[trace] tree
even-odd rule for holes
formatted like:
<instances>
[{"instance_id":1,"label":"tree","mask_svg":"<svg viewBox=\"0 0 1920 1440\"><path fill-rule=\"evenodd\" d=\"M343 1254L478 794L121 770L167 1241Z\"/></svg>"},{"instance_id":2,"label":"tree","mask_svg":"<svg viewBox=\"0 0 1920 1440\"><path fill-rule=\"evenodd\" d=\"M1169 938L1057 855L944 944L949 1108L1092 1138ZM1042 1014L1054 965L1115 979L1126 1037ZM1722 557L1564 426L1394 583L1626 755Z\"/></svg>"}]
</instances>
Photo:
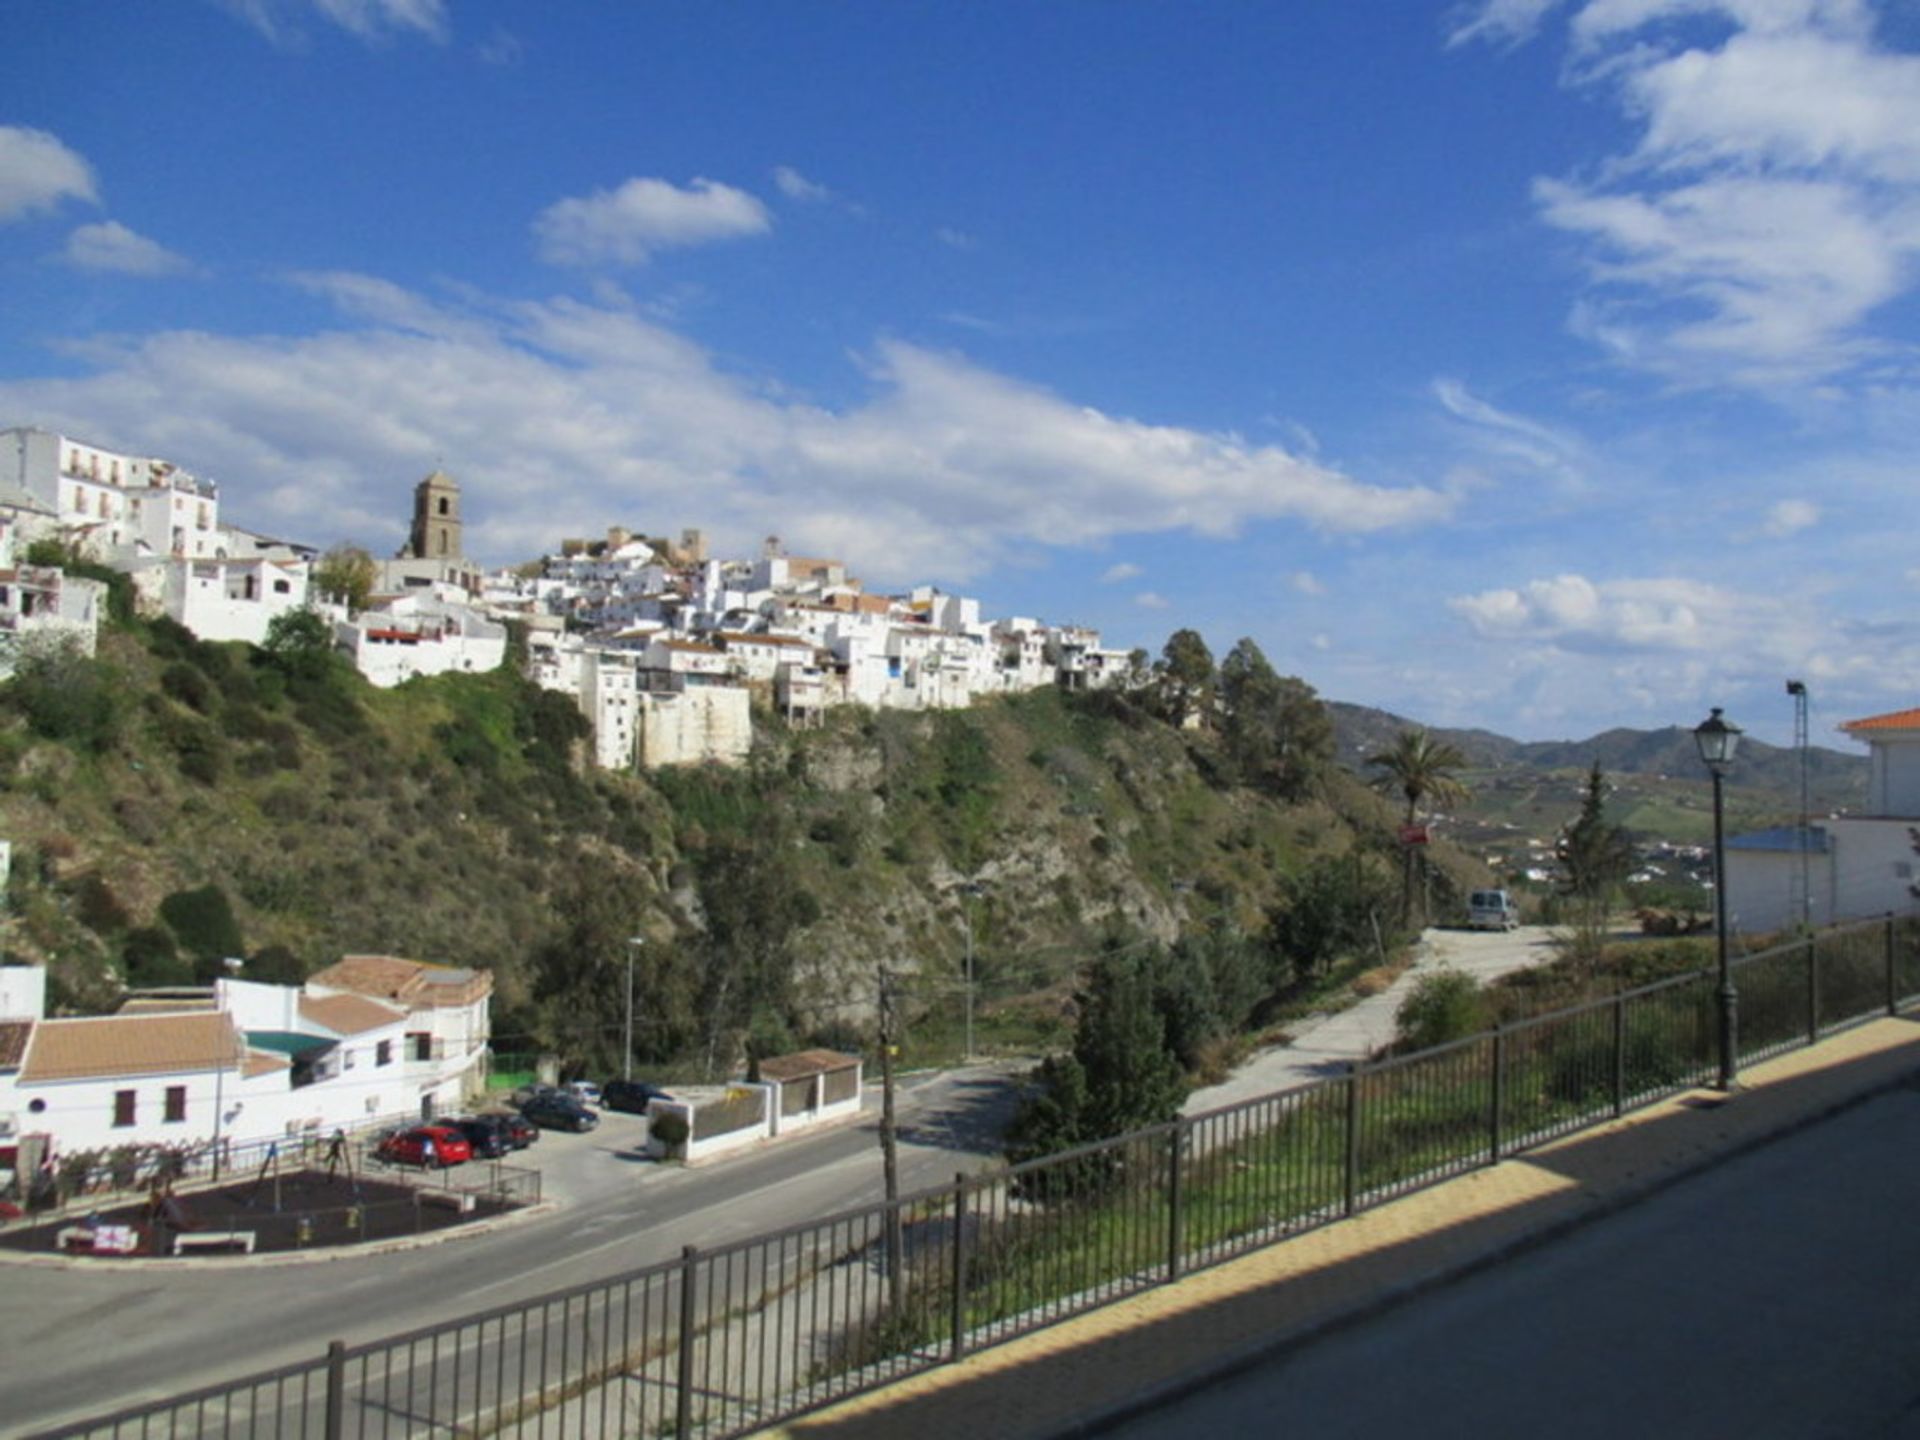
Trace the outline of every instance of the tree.
<instances>
[{"instance_id":1,"label":"tree","mask_svg":"<svg viewBox=\"0 0 1920 1440\"><path fill-rule=\"evenodd\" d=\"M365 607L376 579L377 566L370 554L358 546L342 543L332 547L321 556L313 571L313 584L323 597L346 606L351 615Z\"/></svg>"},{"instance_id":2,"label":"tree","mask_svg":"<svg viewBox=\"0 0 1920 1440\"><path fill-rule=\"evenodd\" d=\"M1170 636L1155 671L1161 715L1172 725L1185 726L1195 722L1205 723L1210 710L1216 678L1214 659L1202 636L1192 629L1181 629Z\"/></svg>"},{"instance_id":3,"label":"tree","mask_svg":"<svg viewBox=\"0 0 1920 1440\"><path fill-rule=\"evenodd\" d=\"M1378 771L1373 785L1385 793L1400 793L1407 801L1405 821L1409 827L1417 822L1421 802L1428 799L1453 803L1467 798L1469 791L1454 773L1467 765L1466 756L1452 743L1435 739L1425 729L1402 730L1388 747L1367 757L1366 764ZM1415 845L1403 842L1404 855L1401 915L1403 926L1411 919L1416 860Z\"/></svg>"},{"instance_id":4,"label":"tree","mask_svg":"<svg viewBox=\"0 0 1920 1440\"><path fill-rule=\"evenodd\" d=\"M84 654L70 636L56 632L36 637L22 647L12 680L5 686L5 694L36 735L96 754L105 754L119 742L125 714L125 680L119 672L107 664Z\"/></svg>"},{"instance_id":5,"label":"tree","mask_svg":"<svg viewBox=\"0 0 1920 1440\"><path fill-rule=\"evenodd\" d=\"M270 621L263 648L277 666L290 675L313 677L324 674L329 667L334 644L331 629L326 620L314 610L304 607L280 613Z\"/></svg>"},{"instance_id":6,"label":"tree","mask_svg":"<svg viewBox=\"0 0 1920 1440\"><path fill-rule=\"evenodd\" d=\"M1560 893L1571 901L1574 918L1574 954L1584 961L1597 958L1613 896L1632 869L1636 852L1626 829L1609 821L1605 811L1605 780L1596 758L1587 777L1581 812L1556 841L1556 856L1561 870Z\"/></svg>"},{"instance_id":7,"label":"tree","mask_svg":"<svg viewBox=\"0 0 1920 1440\"><path fill-rule=\"evenodd\" d=\"M1109 953L1096 962L1085 989L1076 998L1079 1011L1072 1054L1047 1061L1035 1072L1035 1086L1009 1129L1008 1155L1016 1162L1164 1122L1177 1116L1187 1088L1181 1066L1168 1043L1166 1018L1156 991L1153 961L1146 956Z\"/></svg>"},{"instance_id":8,"label":"tree","mask_svg":"<svg viewBox=\"0 0 1920 1440\"><path fill-rule=\"evenodd\" d=\"M1355 850L1345 855L1324 855L1285 882L1286 903L1270 917L1269 938L1275 954L1274 979L1283 985L1297 976L1325 973L1338 961L1376 947L1383 939L1375 928L1392 903L1392 880L1372 857Z\"/></svg>"},{"instance_id":9,"label":"tree","mask_svg":"<svg viewBox=\"0 0 1920 1440\"><path fill-rule=\"evenodd\" d=\"M1333 731L1324 706L1311 686L1296 678L1278 676L1254 640L1242 637L1219 667L1219 688L1227 753L1244 782L1270 790L1286 800L1304 798L1334 753Z\"/></svg>"}]
</instances>

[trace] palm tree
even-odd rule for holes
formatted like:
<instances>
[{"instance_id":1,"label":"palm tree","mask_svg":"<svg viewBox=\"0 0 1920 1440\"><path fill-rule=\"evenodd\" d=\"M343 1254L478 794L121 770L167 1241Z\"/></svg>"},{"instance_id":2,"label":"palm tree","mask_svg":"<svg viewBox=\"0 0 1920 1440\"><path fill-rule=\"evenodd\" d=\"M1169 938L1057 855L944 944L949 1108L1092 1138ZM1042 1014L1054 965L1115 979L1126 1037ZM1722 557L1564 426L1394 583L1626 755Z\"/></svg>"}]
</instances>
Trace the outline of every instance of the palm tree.
<instances>
[{"instance_id":1,"label":"palm tree","mask_svg":"<svg viewBox=\"0 0 1920 1440\"><path fill-rule=\"evenodd\" d=\"M1469 789L1453 773L1467 766L1467 759L1458 747L1449 742L1437 740L1422 728L1401 731L1388 747L1367 757L1366 764L1379 770L1373 781L1374 787L1388 794L1399 792L1407 800L1406 823L1410 826L1416 823L1421 802L1426 799L1452 803L1467 798ZM1402 925L1411 917L1415 861L1413 844L1403 844L1404 857L1403 870Z\"/></svg>"}]
</instances>

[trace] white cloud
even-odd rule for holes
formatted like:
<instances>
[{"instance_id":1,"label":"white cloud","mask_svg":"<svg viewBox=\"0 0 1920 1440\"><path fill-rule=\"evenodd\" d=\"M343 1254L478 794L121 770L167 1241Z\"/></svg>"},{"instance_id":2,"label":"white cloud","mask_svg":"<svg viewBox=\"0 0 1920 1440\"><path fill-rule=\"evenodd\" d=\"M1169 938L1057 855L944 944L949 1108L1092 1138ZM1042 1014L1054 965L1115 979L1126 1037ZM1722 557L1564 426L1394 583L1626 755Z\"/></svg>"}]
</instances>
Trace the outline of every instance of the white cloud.
<instances>
[{"instance_id":1,"label":"white cloud","mask_svg":"<svg viewBox=\"0 0 1920 1440\"><path fill-rule=\"evenodd\" d=\"M1448 605L1485 638L1544 643L1567 651L1622 651L1655 654L1771 649L1805 635L1804 615L1781 596L1737 592L1684 577L1595 581L1574 573L1556 577L1449 599Z\"/></svg>"},{"instance_id":2,"label":"white cloud","mask_svg":"<svg viewBox=\"0 0 1920 1440\"><path fill-rule=\"evenodd\" d=\"M155 277L185 273L192 268L184 258L116 221L108 221L80 226L70 234L62 255L65 262L78 268L147 277Z\"/></svg>"},{"instance_id":3,"label":"white cloud","mask_svg":"<svg viewBox=\"0 0 1920 1440\"><path fill-rule=\"evenodd\" d=\"M953 228L944 226L936 229L935 234L940 243L957 250L968 251L976 249L978 245L978 239L970 233Z\"/></svg>"},{"instance_id":4,"label":"white cloud","mask_svg":"<svg viewBox=\"0 0 1920 1440\"><path fill-rule=\"evenodd\" d=\"M0 225L39 211L51 210L67 199L97 202L97 189L92 171L86 160L48 132L22 127L0 126Z\"/></svg>"},{"instance_id":5,"label":"white cloud","mask_svg":"<svg viewBox=\"0 0 1920 1440\"><path fill-rule=\"evenodd\" d=\"M1145 572L1139 565L1128 562L1122 562L1109 567L1100 578L1103 584L1112 584L1138 578Z\"/></svg>"},{"instance_id":6,"label":"white cloud","mask_svg":"<svg viewBox=\"0 0 1920 1440\"><path fill-rule=\"evenodd\" d=\"M302 36L302 20L312 13L368 42L378 42L398 33L412 32L436 41L445 41L449 30L445 0L219 0L220 4L276 44L296 44Z\"/></svg>"},{"instance_id":7,"label":"white cloud","mask_svg":"<svg viewBox=\"0 0 1920 1440\"><path fill-rule=\"evenodd\" d=\"M1879 309L1910 290L1920 262L1920 56L1888 50L1876 36L1873 11L1860 0L1589 0L1574 13L1572 84L1611 92L1639 133L1634 145L1588 178L1540 179L1533 190L1542 219L1589 242L1594 289L1575 309L1575 328L1631 363L1689 381L1779 387L1841 372L1880 350L1869 328ZM1453 37L1525 39L1550 7L1514 1L1482 6Z\"/></svg>"},{"instance_id":8,"label":"white cloud","mask_svg":"<svg viewBox=\"0 0 1920 1440\"><path fill-rule=\"evenodd\" d=\"M763 233L771 228L771 219L763 203L748 193L708 179L696 178L685 189L656 178L633 177L614 189L559 201L537 216L533 228L541 257L551 263L571 265L640 264L656 251Z\"/></svg>"},{"instance_id":9,"label":"white cloud","mask_svg":"<svg viewBox=\"0 0 1920 1440\"><path fill-rule=\"evenodd\" d=\"M1507 412L1473 395L1460 380L1442 376L1433 382L1432 389L1441 406L1473 435L1475 448L1488 458L1515 464L1526 470L1538 472L1574 488L1584 483L1589 464L1584 445L1576 438L1544 424Z\"/></svg>"},{"instance_id":10,"label":"white cloud","mask_svg":"<svg viewBox=\"0 0 1920 1440\"><path fill-rule=\"evenodd\" d=\"M1786 499L1775 503L1768 511L1762 530L1769 538L1785 538L1817 524L1821 516L1819 505L1801 499Z\"/></svg>"},{"instance_id":11,"label":"white cloud","mask_svg":"<svg viewBox=\"0 0 1920 1440\"><path fill-rule=\"evenodd\" d=\"M1561 0L1483 0L1480 4L1468 8L1457 15L1449 29L1447 40L1449 47L1480 41L1509 45L1523 42L1532 37L1548 12L1559 4Z\"/></svg>"},{"instance_id":12,"label":"white cloud","mask_svg":"<svg viewBox=\"0 0 1920 1440\"><path fill-rule=\"evenodd\" d=\"M1288 582L1291 588L1299 594L1311 597L1323 596L1326 592L1325 586L1312 573L1305 571L1297 571L1290 576Z\"/></svg>"},{"instance_id":13,"label":"white cloud","mask_svg":"<svg viewBox=\"0 0 1920 1440\"><path fill-rule=\"evenodd\" d=\"M832 192L828 187L811 180L792 167L781 165L774 170L773 177L777 188L789 199L807 203L818 203L832 199Z\"/></svg>"},{"instance_id":14,"label":"white cloud","mask_svg":"<svg viewBox=\"0 0 1920 1440\"><path fill-rule=\"evenodd\" d=\"M1144 591L1135 595L1134 599L1136 604L1143 608L1158 610L1168 609L1171 603L1163 596L1156 592L1150 591Z\"/></svg>"},{"instance_id":15,"label":"white cloud","mask_svg":"<svg viewBox=\"0 0 1920 1440\"><path fill-rule=\"evenodd\" d=\"M223 500L237 521L316 540L399 531L411 482L441 460L463 480L475 554L504 561L540 552L565 533L592 533L615 521L661 528L698 523L737 547L774 532L811 553L843 553L872 578L961 580L994 564L1014 545L1098 546L1120 536L1178 530L1224 538L1252 521L1293 522L1334 534L1427 524L1447 515L1452 499L1430 489L1376 487L1269 447L1105 414L947 355L887 341L869 359L870 398L839 411L803 404L721 372L702 348L636 312L577 301L436 303L372 277L331 274L297 278L362 319L355 327L301 337L227 337L181 331L95 345L90 375L0 382L0 413L166 456L227 482Z\"/></svg>"}]
</instances>

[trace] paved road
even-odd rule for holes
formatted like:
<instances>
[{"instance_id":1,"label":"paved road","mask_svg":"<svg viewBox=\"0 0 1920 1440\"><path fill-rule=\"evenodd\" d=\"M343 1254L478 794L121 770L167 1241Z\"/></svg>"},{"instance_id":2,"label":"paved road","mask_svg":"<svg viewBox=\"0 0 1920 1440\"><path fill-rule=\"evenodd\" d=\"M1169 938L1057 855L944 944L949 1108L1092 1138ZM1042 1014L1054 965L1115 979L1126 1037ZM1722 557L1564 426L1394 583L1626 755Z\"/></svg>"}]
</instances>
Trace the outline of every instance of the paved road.
<instances>
[{"instance_id":1,"label":"paved road","mask_svg":"<svg viewBox=\"0 0 1920 1440\"><path fill-rule=\"evenodd\" d=\"M684 1245L710 1246L882 1198L875 1118L695 1169L655 1165L633 1154L643 1127L637 1118L610 1113L590 1137L547 1134L535 1152L555 1192L571 1200L562 1211L500 1230L385 1256L351 1256L299 1266L158 1267L149 1269L0 1267L0 1431L12 1434L315 1356L333 1338L359 1343L676 1257ZM997 1162L997 1136L1012 1108L1013 1088L1004 1072L982 1068L909 1079L901 1103L903 1185L910 1189L946 1183L955 1172ZM631 1183L607 1182L609 1170L631 1174Z\"/></svg>"},{"instance_id":2,"label":"paved road","mask_svg":"<svg viewBox=\"0 0 1920 1440\"><path fill-rule=\"evenodd\" d=\"M1442 968L1456 969L1484 981L1555 958L1554 929L1530 925L1508 933L1429 929L1422 936L1414 965L1387 990L1336 1013L1297 1026L1291 1044L1260 1052L1222 1083L1192 1092L1183 1109L1194 1114L1345 1072L1351 1062L1365 1058L1396 1037L1395 1012L1413 986L1424 976Z\"/></svg>"},{"instance_id":3,"label":"paved road","mask_svg":"<svg viewBox=\"0 0 1920 1440\"><path fill-rule=\"evenodd\" d=\"M1213 1435L1311 1434L1318 1440L1402 1435L1494 1437L1739 1436L1744 1440L1920 1436L1920 1220L1920 1093L1905 1088L1705 1174L1547 1250L1534 1252L1110 1432L1131 1440Z\"/></svg>"}]
</instances>

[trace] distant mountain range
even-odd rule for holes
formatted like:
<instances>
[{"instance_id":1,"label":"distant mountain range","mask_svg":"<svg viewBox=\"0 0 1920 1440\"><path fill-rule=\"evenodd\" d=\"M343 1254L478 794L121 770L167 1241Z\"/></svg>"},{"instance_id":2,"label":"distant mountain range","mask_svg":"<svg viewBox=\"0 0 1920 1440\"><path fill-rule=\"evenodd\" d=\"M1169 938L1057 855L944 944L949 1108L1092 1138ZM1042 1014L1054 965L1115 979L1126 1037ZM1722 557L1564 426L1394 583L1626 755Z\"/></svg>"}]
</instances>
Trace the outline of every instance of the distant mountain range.
<instances>
[{"instance_id":1,"label":"distant mountain range","mask_svg":"<svg viewBox=\"0 0 1920 1440\"><path fill-rule=\"evenodd\" d=\"M1547 773L1586 770L1596 761L1611 776L1634 775L1688 781L1706 779L1691 730L1675 726L1651 731L1615 728L1583 740L1520 742L1485 730L1426 727L1430 733L1459 747L1475 771ZM1811 745L1806 756L1812 812L1817 815L1840 809L1857 809L1864 799L1868 770L1867 757ZM1778 796L1791 809L1797 808L1800 780L1800 757L1792 747L1778 747L1744 736L1728 786ZM1386 746L1397 732L1420 724L1378 709L1329 701L1341 761L1357 770L1363 769L1366 756Z\"/></svg>"}]
</instances>

